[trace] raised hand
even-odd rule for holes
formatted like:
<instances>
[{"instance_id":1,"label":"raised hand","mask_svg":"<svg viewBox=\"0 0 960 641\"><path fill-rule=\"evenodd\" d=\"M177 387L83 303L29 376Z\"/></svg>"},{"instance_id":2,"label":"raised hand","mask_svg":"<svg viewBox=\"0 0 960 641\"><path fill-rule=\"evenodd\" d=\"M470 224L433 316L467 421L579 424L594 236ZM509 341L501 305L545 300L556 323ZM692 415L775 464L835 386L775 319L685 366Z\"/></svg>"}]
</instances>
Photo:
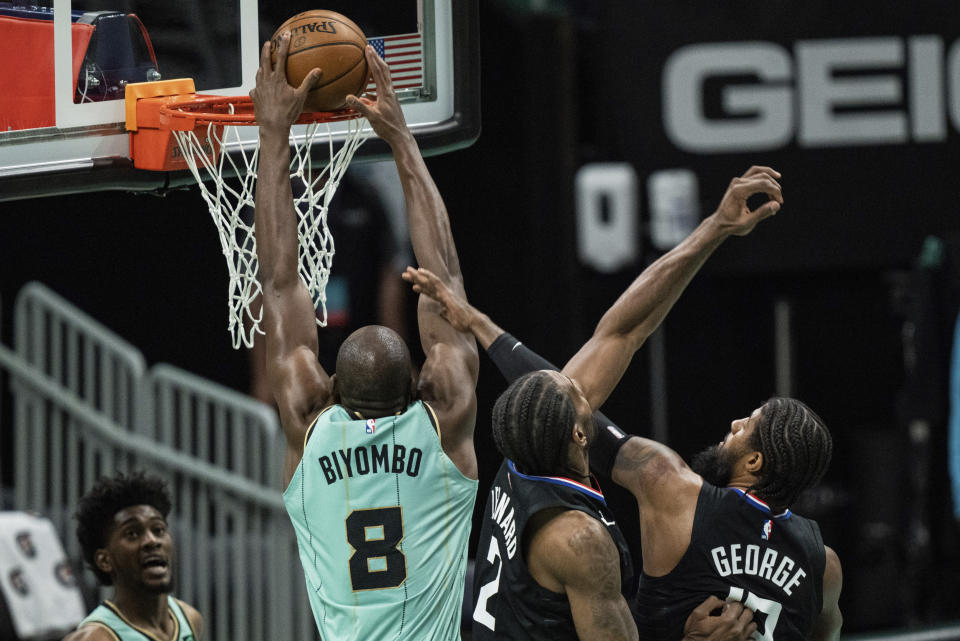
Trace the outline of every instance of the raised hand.
<instances>
[{"instance_id":1,"label":"raised hand","mask_svg":"<svg viewBox=\"0 0 960 641\"><path fill-rule=\"evenodd\" d=\"M760 221L777 213L783 204L782 190L778 180L782 175L771 168L762 166L753 166L742 176L732 180L716 211L718 219L730 234L741 236L749 234ZM746 202L753 194L765 193L771 199L751 212Z\"/></svg>"},{"instance_id":2,"label":"raised hand","mask_svg":"<svg viewBox=\"0 0 960 641\"><path fill-rule=\"evenodd\" d=\"M753 620L753 611L737 602L725 603L715 596L711 596L691 612L685 624L684 631L684 641L747 641L757 629L757 625ZM721 608L721 612L718 616L711 613Z\"/></svg>"},{"instance_id":3,"label":"raised hand","mask_svg":"<svg viewBox=\"0 0 960 641\"><path fill-rule=\"evenodd\" d=\"M402 275L403 279L412 284L413 289L416 293L426 295L440 305L439 314L458 331L465 332L471 332L471 323L479 312L464 299L455 293L448 287L429 269L408 267Z\"/></svg>"},{"instance_id":4,"label":"raised hand","mask_svg":"<svg viewBox=\"0 0 960 641\"><path fill-rule=\"evenodd\" d=\"M389 69L386 63L375 51L372 46L367 45L365 54L376 88L376 101L366 97L358 97L354 95L347 95L346 104L357 111L367 119L377 135L392 146L399 139L410 134L401 108L393 89Z\"/></svg>"},{"instance_id":5,"label":"raised hand","mask_svg":"<svg viewBox=\"0 0 960 641\"><path fill-rule=\"evenodd\" d=\"M286 61L290 43L290 32L285 32L280 39L276 55L276 63L272 63L272 45L270 41L265 42L261 50L260 65L256 75L256 87L249 93L253 100L256 120L261 129L271 132L280 130L285 136L291 125L300 117L308 92L313 88L323 72L317 68L310 71L304 79L299 87L295 88L288 83L286 76Z\"/></svg>"}]
</instances>

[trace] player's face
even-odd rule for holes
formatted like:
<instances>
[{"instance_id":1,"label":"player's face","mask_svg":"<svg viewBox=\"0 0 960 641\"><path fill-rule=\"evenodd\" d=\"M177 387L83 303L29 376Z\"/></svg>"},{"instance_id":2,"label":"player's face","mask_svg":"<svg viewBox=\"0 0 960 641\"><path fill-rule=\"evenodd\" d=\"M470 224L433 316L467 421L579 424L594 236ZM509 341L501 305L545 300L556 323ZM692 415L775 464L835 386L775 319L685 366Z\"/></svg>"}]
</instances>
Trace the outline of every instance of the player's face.
<instances>
[{"instance_id":1,"label":"player's face","mask_svg":"<svg viewBox=\"0 0 960 641\"><path fill-rule=\"evenodd\" d=\"M762 408L758 407L752 412L750 416L737 419L731 422L730 430L718 445L721 450L726 450L741 454L746 451L760 418Z\"/></svg>"},{"instance_id":2,"label":"player's face","mask_svg":"<svg viewBox=\"0 0 960 641\"><path fill-rule=\"evenodd\" d=\"M746 454L752 451L751 438L760 418L762 408L756 408L750 416L732 421L729 431L719 443L707 448L696 455L691 462L692 469L713 485L721 487L729 483L734 473L738 461Z\"/></svg>"},{"instance_id":3,"label":"player's face","mask_svg":"<svg viewBox=\"0 0 960 641\"><path fill-rule=\"evenodd\" d=\"M154 507L147 505L138 505L125 508L115 514L107 543L106 550L111 566L111 574L115 586L155 593L166 593L172 590L173 541L164 518Z\"/></svg>"}]
</instances>

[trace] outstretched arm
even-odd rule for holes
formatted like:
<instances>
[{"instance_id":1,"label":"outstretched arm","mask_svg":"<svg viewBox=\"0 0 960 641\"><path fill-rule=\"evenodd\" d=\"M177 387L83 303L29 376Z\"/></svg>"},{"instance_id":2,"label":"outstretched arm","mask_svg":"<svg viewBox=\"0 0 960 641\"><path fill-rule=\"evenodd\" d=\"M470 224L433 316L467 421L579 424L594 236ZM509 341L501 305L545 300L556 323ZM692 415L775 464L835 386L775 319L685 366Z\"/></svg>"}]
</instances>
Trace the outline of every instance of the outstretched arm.
<instances>
[{"instance_id":1,"label":"outstretched arm","mask_svg":"<svg viewBox=\"0 0 960 641\"><path fill-rule=\"evenodd\" d=\"M620 380L635 353L647 338L660 324L693 277L711 254L729 235L746 235L762 220L777 213L783 201L779 180L780 174L770 167L751 167L742 177L732 180L716 212L707 218L680 244L646 268L603 316L591 338L564 367L562 372L578 382L592 408L600 407ZM758 192L767 194L771 200L752 211L747 207L747 199Z\"/></svg>"},{"instance_id":2,"label":"outstretched arm","mask_svg":"<svg viewBox=\"0 0 960 641\"><path fill-rule=\"evenodd\" d=\"M434 273L452 291L464 296L463 280L445 205L423 159L416 141L407 125L393 89L387 64L368 46L365 54L377 88L377 99L349 96L346 103L367 118L374 130L392 149L404 193L409 231L417 263ZM476 478L477 471L472 439L476 415L475 390L479 365L476 344L471 334L456 329L442 317L437 303L422 296L418 305L418 320L422 347L427 358L420 376L420 393L438 412L444 450L467 476Z\"/></svg>"},{"instance_id":3,"label":"outstretched arm","mask_svg":"<svg viewBox=\"0 0 960 641\"><path fill-rule=\"evenodd\" d=\"M527 373L546 369L559 371L558 367L548 361L502 329L485 314L471 305L462 295L456 294L427 269L408 267L402 277L411 284L416 293L429 297L439 305L440 314L457 330L472 333L509 383ZM625 435L611 420L599 411L594 411L594 417L601 435L592 446L590 458L591 469L596 473L610 477L617 447Z\"/></svg>"},{"instance_id":4,"label":"outstretched arm","mask_svg":"<svg viewBox=\"0 0 960 641\"><path fill-rule=\"evenodd\" d=\"M284 70L290 35L285 33L280 41L275 65L271 64L271 43L263 44L256 86L251 92L260 133L259 165L255 201L255 236L263 303L267 377L277 402L288 445L284 471L286 486L302 456L305 430L313 416L329 402L331 381L317 359L318 346L313 301L298 275L297 217L294 207L289 175L290 154L289 129L301 112L308 92L321 73L314 69L297 89L288 85Z\"/></svg>"}]
</instances>

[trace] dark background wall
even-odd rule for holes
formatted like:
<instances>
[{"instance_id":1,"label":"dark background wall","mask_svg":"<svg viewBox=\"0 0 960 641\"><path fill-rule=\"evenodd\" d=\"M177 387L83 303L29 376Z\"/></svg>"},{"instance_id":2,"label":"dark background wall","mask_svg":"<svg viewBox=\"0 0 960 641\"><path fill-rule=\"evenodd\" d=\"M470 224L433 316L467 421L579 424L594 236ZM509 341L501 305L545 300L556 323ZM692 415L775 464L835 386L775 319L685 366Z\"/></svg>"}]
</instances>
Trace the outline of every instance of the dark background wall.
<instances>
[{"instance_id":1,"label":"dark background wall","mask_svg":"<svg viewBox=\"0 0 960 641\"><path fill-rule=\"evenodd\" d=\"M946 2L838 6L828 2L638 3L630 0L550 4L555 12L531 12L523 2L481 2L483 134L473 147L428 161L450 211L468 291L474 303L534 348L561 365L586 338L605 309L655 253L642 226L636 264L612 274L595 273L575 259L573 173L587 161L629 162L639 176L641 221L648 221L644 180L656 169L683 167L697 173L702 212L711 213L730 179L752 164L768 164L782 171L786 207L746 239L734 239L722 246L683 296L664 325L668 442L685 456L720 439L733 419L747 414L775 391L774 304L784 300L792 309L793 393L820 412L837 440L834 462L821 488L805 498L798 511L819 518L827 541L844 561L845 587L841 603L848 632L955 618L960 566L946 475L946 366L958 301L956 169L960 163L960 6ZM215 234L198 193L191 189L163 197L107 193L0 203L0 294L3 341L10 344L13 297L27 280L41 280L142 349L150 362L167 361L244 391L248 381L246 356L230 349L224 305L226 275ZM800 82L798 42L894 36L907 52L915 36L936 36L942 44L933 101L942 105L941 136L919 141L910 131L901 143L811 144L799 141L799 110L812 89ZM788 77L768 84L787 93L795 123L785 140L764 150L750 144L720 152L683 150L666 132L663 99L664 67L681 46L700 43L772 42L790 62ZM651 431L650 348L643 350L603 410L626 428L645 435ZM891 79L902 88L900 97L837 107L836 113L912 113L909 87L917 75L904 53L903 63L842 70L836 78ZM487 487L499 460L488 434L489 408L503 386L497 371L482 360L477 444L481 463L481 488ZM730 121L722 99L726 86L758 87L758 76L742 72L705 81L702 108L711 123ZM615 488L605 488L633 540L638 536L633 503ZM927 236L943 238L943 260L916 265ZM736 116L746 122L761 116L756 112Z\"/></svg>"}]
</instances>

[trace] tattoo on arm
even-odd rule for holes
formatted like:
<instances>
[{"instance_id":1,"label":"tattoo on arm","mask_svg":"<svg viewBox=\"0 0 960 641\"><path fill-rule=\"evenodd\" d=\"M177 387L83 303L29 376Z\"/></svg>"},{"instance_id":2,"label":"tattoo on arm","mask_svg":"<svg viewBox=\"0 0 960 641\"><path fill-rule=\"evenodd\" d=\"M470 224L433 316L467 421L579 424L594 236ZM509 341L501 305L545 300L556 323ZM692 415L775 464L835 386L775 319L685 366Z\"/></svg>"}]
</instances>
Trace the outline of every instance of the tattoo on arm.
<instances>
[{"instance_id":1,"label":"tattoo on arm","mask_svg":"<svg viewBox=\"0 0 960 641\"><path fill-rule=\"evenodd\" d=\"M568 547L583 568L588 568L585 575L581 574L580 579L566 585L578 635L584 639L603 639L636 640L636 628L625 600L621 592L621 577L619 553L606 531L600 532L595 528L578 528L569 535Z\"/></svg>"},{"instance_id":2,"label":"tattoo on arm","mask_svg":"<svg viewBox=\"0 0 960 641\"><path fill-rule=\"evenodd\" d=\"M660 454L655 447L643 444L641 439L631 439L618 451L614 465L614 471L629 474L639 473L645 470L650 464Z\"/></svg>"}]
</instances>

